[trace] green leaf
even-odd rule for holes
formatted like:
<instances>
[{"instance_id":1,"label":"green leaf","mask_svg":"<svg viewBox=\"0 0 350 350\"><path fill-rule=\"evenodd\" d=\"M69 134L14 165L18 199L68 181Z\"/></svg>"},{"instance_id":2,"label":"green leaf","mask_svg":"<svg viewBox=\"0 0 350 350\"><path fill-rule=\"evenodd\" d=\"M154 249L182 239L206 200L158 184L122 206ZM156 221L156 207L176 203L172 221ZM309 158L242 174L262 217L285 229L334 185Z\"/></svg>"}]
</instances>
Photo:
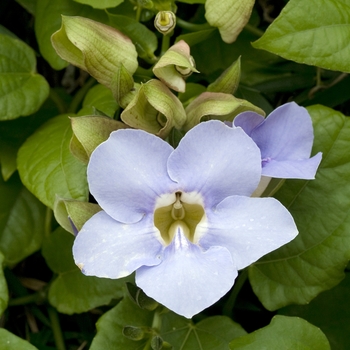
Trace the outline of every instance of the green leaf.
<instances>
[{"instance_id":1,"label":"green leaf","mask_svg":"<svg viewBox=\"0 0 350 350\"><path fill-rule=\"evenodd\" d=\"M73 0L79 3L92 6L93 8L102 9L108 8L115 7L121 4L124 0Z\"/></svg>"},{"instance_id":2,"label":"green leaf","mask_svg":"<svg viewBox=\"0 0 350 350\"><path fill-rule=\"evenodd\" d=\"M58 276L50 285L48 297L51 304L61 313L69 314L85 312L93 308L110 303L114 299L122 298L125 281L129 279L120 279L116 280L93 277L83 275L73 261L72 248L74 236L60 228L58 228L44 241L43 246L42 253L48 265Z\"/></svg>"},{"instance_id":3,"label":"green leaf","mask_svg":"<svg viewBox=\"0 0 350 350\"><path fill-rule=\"evenodd\" d=\"M350 65L349 61L350 51L350 44L348 39L350 35L350 5L347 1L331 0L311 0L307 1L301 0L290 0L281 13L269 27L263 36L252 45L256 48L267 50L290 60L311 65L315 65L327 69L350 72Z\"/></svg>"},{"instance_id":4,"label":"green leaf","mask_svg":"<svg viewBox=\"0 0 350 350\"><path fill-rule=\"evenodd\" d=\"M191 4L204 4L206 0L176 0L179 2Z\"/></svg>"},{"instance_id":5,"label":"green leaf","mask_svg":"<svg viewBox=\"0 0 350 350\"><path fill-rule=\"evenodd\" d=\"M60 115L50 120L43 125L31 136L27 140L20 149L18 155L18 168L23 184L37 197L45 204L52 209L57 195L62 198L87 201L88 197L88 190L86 176L86 166L77 160L70 152L69 145L72 133L70 121L67 115Z\"/></svg>"},{"instance_id":6,"label":"green leaf","mask_svg":"<svg viewBox=\"0 0 350 350\"><path fill-rule=\"evenodd\" d=\"M306 321L300 318L295 317L275 316L269 325L252 333L233 340L230 344L230 350L281 350L292 350L296 349L301 350L330 350L330 346L327 339L320 329L310 324Z\"/></svg>"},{"instance_id":7,"label":"green leaf","mask_svg":"<svg viewBox=\"0 0 350 350\"><path fill-rule=\"evenodd\" d=\"M1 316L7 307L9 298L7 284L5 277L4 278L3 267L4 256L0 251L0 314Z\"/></svg>"},{"instance_id":8,"label":"green leaf","mask_svg":"<svg viewBox=\"0 0 350 350\"><path fill-rule=\"evenodd\" d=\"M32 345L27 341L20 338L3 328L0 328L0 348L3 350L37 350L37 348Z\"/></svg>"},{"instance_id":9,"label":"green leaf","mask_svg":"<svg viewBox=\"0 0 350 350\"><path fill-rule=\"evenodd\" d=\"M92 343L90 350L109 349L121 349L125 350L144 349L147 343L149 343L153 335L157 334L161 338L172 345L173 349L192 350L216 350L227 349L230 341L235 338L246 334L242 327L225 316L219 316L207 318L197 324L193 324L192 321L171 312L163 313L154 313L140 308L128 298L126 297L115 307L103 315L99 320L97 324L97 334ZM132 340L125 337L122 333L124 326L135 327L148 330L148 336L140 340ZM151 331L152 324L157 324L159 328Z\"/></svg>"},{"instance_id":10,"label":"green leaf","mask_svg":"<svg viewBox=\"0 0 350 350\"><path fill-rule=\"evenodd\" d=\"M78 113L78 115L94 115L96 110L102 111L106 115L113 118L115 114L119 107L110 89L103 85L98 84L89 89L84 99L82 109Z\"/></svg>"},{"instance_id":11,"label":"green leaf","mask_svg":"<svg viewBox=\"0 0 350 350\"><path fill-rule=\"evenodd\" d=\"M49 86L45 79L40 75L36 73L36 60L34 51L27 45L23 42L17 39L4 34L0 34L0 58L1 62L0 69L0 120L5 120L14 119L20 116L27 116L37 111L46 99L49 93Z\"/></svg>"},{"instance_id":12,"label":"green leaf","mask_svg":"<svg viewBox=\"0 0 350 350\"><path fill-rule=\"evenodd\" d=\"M109 19L109 24L113 27L119 30L131 39L135 46L137 51L138 55L145 60L150 63L154 63L156 61L156 57L154 53L158 46L158 41L156 35L150 30L146 26L132 18L126 16L113 14L107 12Z\"/></svg>"},{"instance_id":13,"label":"green leaf","mask_svg":"<svg viewBox=\"0 0 350 350\"><path fill-rule=\"evenodd\" d=\"M54 69L59 70L64 68L69 64L59 57L53 47L51 41L51 37L53 33L60 29L62 20L61 15L63 14L67 16L81 16L86 17L105 23L108 21L106 13L101 10L96 10L89 6L79 4L71 0L62 0L58 1L46 0L37 0L35 23L35 31L40 51L42 55Z\"/></svg>"},{"instance_id":14,"label":"green leaf","mask_svg":"<svg viewBox=\"0 0 350 350\"><path fill-rule=\"evenodd\" d=\"M38 112L25 118L19 118L7 121L2 121L0 124L0 154L1 172L5 181L9 179L11 175L17 170L17 164L16 160L18 151L20 147L29 136L41 125L50 118L57 115L59 112L55 105L53 105L51 100L47 99L41 107Z\"/></svg>"},{"instance_id":15,"label":"green leaf","mask_svg":"<svg viewBox=\"0 0 350 350\"><path fill-rule=\"evenodd\" d=\"M34 16L35 16L35 12L37 0L16 0L16 2L17 2L31 14Z\"/></svg>"},{"instance_id":16,"label":"green leaf","mask_svg":"<svg viewBox=\"0 0 350 350\"><path fill-rule=\"evenodd\" d=\"M276 198L281 201L291 213L299 230L299 234L292 242L269 254L264 257L249 268L249 277L254 291L267 309L274 310L292 303L305 304L309 302L322 291L332 288L344 278L343 270L350 258L350 215L349 211L350 203L350 158L349 147L350 119L345 117L340 113L326 107L318 105L308 108L313 120L315 136L313 154L322 151L323 158L315 180L310 181L298 180L287 180L280 190L276 193Z\"/></svg>"},{"instance_id":17,"label":"green leaf","mask_svg":"<svg viewBox=\"0 0 350 350\"><path fill-rule=\"evenodd\" d=\"M280 310L279 313L290 316L298 316L305 319L321 329L325 334L330 342L332 349L341 350L347 350L350 343L350 325L349 321L350 317L350 306L349 302L350 290L350 275L348 272L345 278L339 285L332 289L322 293L313 300L307 305L292 305Z\"/></svg>"},{"instance_id":18,"label":"green leaf","mask_svg":"<svg viewBox=\"0 0 350 350\"><path fill-rule=\"evenodd\" d=\"M40 248L44 234L45 216L46 211L45 206L36 199L21 183L17 175L5 182L0 178L0 249L5 257L5 264L10 265L14 265Z\"/></svg>"},{"instance_id":19,"label":"green leaf","mask_svg":"<svg viewBox=\"0 0 350 350\"><path fill-rule=\"evenodd\" d=\"M223 316L216 316L207 318L194 325L190 320L188 320L173 313L165 314L162 324L161 333L162 338L171 344L175 349L192 350L196 349L201 350L216 350L227 349L229 344L232 339L245 335L246 333L240 325L234 322L230 318Z\"/></svg>"}]
</instances>

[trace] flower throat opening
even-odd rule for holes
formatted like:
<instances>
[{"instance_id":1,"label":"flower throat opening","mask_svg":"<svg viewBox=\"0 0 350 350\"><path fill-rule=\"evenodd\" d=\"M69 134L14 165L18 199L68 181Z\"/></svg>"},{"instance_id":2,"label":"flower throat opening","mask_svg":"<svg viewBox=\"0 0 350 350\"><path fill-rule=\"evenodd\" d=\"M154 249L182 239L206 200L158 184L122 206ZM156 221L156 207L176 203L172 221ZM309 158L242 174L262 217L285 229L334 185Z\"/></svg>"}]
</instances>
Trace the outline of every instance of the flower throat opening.
<instances>
[{"instance_id":1,"label":"flower throat opening","mask_svg":"<svg viewBox=\"0 0 350 350\"><path fill-rule=\"evenodd\" d=\"M180 228L188 240L196 244L196 239L195 234L197 225L205 216L203 205L195 203L187 203L183 201L182 194L181 192L175 192L175 201L169 205L157 208L154 213L154 223L160 232L162 238L167 246L170 244L178 228Z\"/></svg>"}]
</instances>

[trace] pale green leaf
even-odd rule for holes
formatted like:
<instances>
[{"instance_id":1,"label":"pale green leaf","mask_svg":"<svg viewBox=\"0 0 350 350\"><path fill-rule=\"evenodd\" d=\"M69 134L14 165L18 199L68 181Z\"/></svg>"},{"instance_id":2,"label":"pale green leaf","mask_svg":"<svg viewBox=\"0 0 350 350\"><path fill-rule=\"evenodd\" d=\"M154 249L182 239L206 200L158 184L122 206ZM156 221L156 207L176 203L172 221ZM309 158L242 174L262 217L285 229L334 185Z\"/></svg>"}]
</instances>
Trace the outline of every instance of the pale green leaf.
<instances>
[{"instance_id":1,"label":"pale green leaf","mask_svg":"<svg viewBox=\"0 0 350 350\"><path fill-rule=\"evenodd\" d=\"M45 206L36 199L21 183L17 175L14 175L5 183L0 176L0 249L5 257L5 264L9 265L13 265L19 262L40 248L44 234L45 216L46 211Z\"/></svg>"},{"instance_id":2,"label":"pale green leaf","mask_svg":"<svg viewBox=\"0 0 350 350\"><path fill-rule=\"evenodd\" d=\"M93 8L102 9L108 8L115 7L121 4L124 0L73 0L79 3L92 6Z\"/></svg>"},{"instance_id":3,"label":"pale green leaf","mask_svg":"<svg viewBox=\"0 0 350 350\"><path fill-rule=\"evenodd\" d=\"M40 75L36 73L36 60L34 51L30 47L20 40L4 34L0 34L0 120L5 120L14 119L20 116L27 116L37 111L43 103L47 97L49 92L49 86L45 79Z\"/></svg>"},{"instance_id":4,"label":"pale green leaf","mask_svg":"<svg viewBox=\"0 0 350 350\"><path fill-rule=\"evenodd\" d=\"M72 134L70 122L68 115L61 115L50 120L43 125L31 136L27 140L20 149L18 155L18 168L23 184L38 198L45 204L52 209L57 195L62 198L87 201L88 195L88 189L86 177L86 166L75 158L70 152L69 145Z\"/></svg>"},{"instance_id":5,"label":"pale green leaf","mask_svg":"<svg viewBox=\"0 0 350 350\"><path fill-rule=\"evenodd\" d=\"M235 339L230 344L230 350L286 350L330 350L330 346L326 337L319 328L316 327L304 320L297 317L275 316L269 325L245 336Z\"/></svg>"},{"instance_id":6,"label":"pale green leaf","mask_svg":"<svg viewBox=\"0 0 350 350\"><path fill-rule=\"evenodd\" d=\"M51 304L61 313L69 314L85 312L93 308L110 303L114 299L122 298L124 285L128 279L120 279L116 280L86 276L82 273L74 263L72 253L72 248L74 236L60 228L58 228L44 241L42 253L47 263L52 270L59 275L50 285L48 297Z\"/></svg>"},{"instance_id":7,"label":"pale green leaf","mask_svg":"<svg viewBox=\"0 0 350 350\"><path fill-rule=\"evenodd\" d=\"M323 158L315 180L308 181L302 180L287 180L280 190L276 193L276 198L281 201L291 213L299 230L299 234L292 242L269 254L264 257L249 268L249 277L254 291L267 309L274 310L291 303L304 304L309 302L322 291L332 288L344 278L344 268L350 258L350 238L349 234L350 224L350 151L350 142L349 138L350 128L350 119L329 108L318 105L308 108L313 120L315 137L313 153L323 152Z\"/></svg>"},{"instance_id":8,"label":"pale green leaf","mask_svg":"<svg viewBox=\"0 0 350 350\"><path fill-rule=\"evenodd\" d=\"M3 328L0 328L0 346L1 350L37 350L37 348L32 345L27 341L15 335Z\"/></svg>"},{"instance_id":9,"label":"pale green leaf","mask_svg":"<svg viewBox=\"0 0 350 350\"><path fill-rule=\"evenodd\" d=\"M291 60L298 62L338 71L350 72L350 64L349 60L350 52L350 44L349 40L350 32L350 3L346 0L290 0L275 21L270 25L265 33L260 39L253 43L254 48L267 50L285 58Z\"/></svg>"}]
</instances>

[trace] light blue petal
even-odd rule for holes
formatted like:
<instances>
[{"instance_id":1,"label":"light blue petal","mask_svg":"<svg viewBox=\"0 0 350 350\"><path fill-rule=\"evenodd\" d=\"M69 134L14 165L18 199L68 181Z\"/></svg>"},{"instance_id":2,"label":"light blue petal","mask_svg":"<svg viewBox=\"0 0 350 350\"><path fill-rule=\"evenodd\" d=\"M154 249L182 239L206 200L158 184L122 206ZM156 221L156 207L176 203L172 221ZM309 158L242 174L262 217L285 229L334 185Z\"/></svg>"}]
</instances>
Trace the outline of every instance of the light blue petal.
<instances>
[{"instance_id":1,"label":"light blue petal","mask_svg":"<svg viewBox=\"0 0 350 350\"><path fill-rule=\"evenodd\" d=\"M233 125L237 127L241 127L245 132L246 134L250 136L252 131L266 119L262 116L254 112L247 111L247 112L240 113L240 114L236 116L233 122Z\"/></svg>"},{"instance_id":2,"label":"light blue petal","mask_svg":"<svg viewBox=\"0 0 350 350\"><path fill-rule=\"evenodd\" d=\"M306 109L297 105L296 103L290 102L279 107L272 112L265 120L265 121L252 131L251 136L261 150L262 159L269 158L279 161L307 159L310 155L313 142L313 128L311 118Z\"/></svg>"},{"instance_id":3,"label":"light blue petal","mask_svg":"<svg viewBox=\"0 0 350 350\"><path fill-rule=\"evenodd\" d=\"M169 157L168 166L169 175L173 180L178 182L182 191L187 192L197 192L202 195L206 207L210 207L214 206L228 196L237 194L250 196L257 186L260 180L261 174L261 157L260 152L255 143L244 132L241 128L232 128L219 121L212 120L198 125L189 131L181 141L179 145Z\"/></svg>"},{"instance_id":4,"label":"light blue petal","mask_svg":"<svg viewBox=\"0 0 350 350\"><path fill-rule=\"evenodd\" d=\"M317 170L322 159L322 153L317 153L314 157L306 159L298 160L275 161L273 160L265 164L265 165L262 169L262 175L272 177L279 178L308 179L314 179Z\"/></svg>"},{"instance_id":5,"label":"light blue petal","mask_svg":"<svg viewBox=\"0 0 350 350\"><path fill-rule=\"evenodd\" d=\"M305 108L298 106L295 102L290 102L279 107L272 112L264 121L259 124L256 122L262 117L257 114L252 112L245 112L237 116L234 121L234 125L242 127L252 138L261 150L262 162L262 175L279 178L290 178L313 179L321 159L321 154L318 154L315 159L309 160L314 139L312 122L309 114Z\"/></svg>"},{"instance_id":6,"label":"light blue petal","mask_svg":"<svg viewBox=\"0 0 350 350\"><path fill-rule=\"evenodd\" d=\"M237 271L234 265L230 254L225 248L219 247L211 247L208 251L204 252L197 246L188 241L185 237L182 232L177 232L171 245L166 248L164 252L164 259L161 264L153 267L142 267L136 271L136 284L148 295L179 315L189 318L213 304L230 290L237 275Z\"/></svg>"},{"instance_id":7,"label":"light blue petal","mask_svg":"<svg viewBox=\"0 0 350 350\"><path fill-rule=\"evenodd\" d=\"M206 249L213 246L219 246L227 248L230 251L238 269L248 266L263 256L289 242L297 236L298 232L297 228L291 215L285 207L279 202L273 198L254 198L235 196L227 198L217 206L215 211L207 211L208 223L205 227L198 225L196 228L202 231L199 245Z\"/></svg>"},{"instance_id":8,"label":"light blue petal","mask_svg":"<svg viewBox=\"0 0 350 350\"><path fill-rule=\"evenodd\" d=\"M90 191L102 208L112 217L120 222L131 223L139 221L145 214L153 212L156 199L162 194L173 192L176 185L168 176L166 165L169 156L173 150L171 146L159 138L140 130L127 129L113 132L108 140L97 147L91 156L88 168L88 179Z\"/></svg>"},{"instance_id":9,"label":"light blue petal","mask_svg":"<svg viewBox=\"0 0 350 350\"><path fill-rule=\"evenodd\" d=\"M145 216L140 222L133 224L122 224L109 217L105 212L101 211L96 214L86 222L74 241L73 252L75 262L81 269L85 275L110 278L113 279L124 277L129 275L141 266L145 265L150 266L161 263L161 254L163 247L157 238L157 233L153 223L153 216Z\"/></svg>"}]
</instances>

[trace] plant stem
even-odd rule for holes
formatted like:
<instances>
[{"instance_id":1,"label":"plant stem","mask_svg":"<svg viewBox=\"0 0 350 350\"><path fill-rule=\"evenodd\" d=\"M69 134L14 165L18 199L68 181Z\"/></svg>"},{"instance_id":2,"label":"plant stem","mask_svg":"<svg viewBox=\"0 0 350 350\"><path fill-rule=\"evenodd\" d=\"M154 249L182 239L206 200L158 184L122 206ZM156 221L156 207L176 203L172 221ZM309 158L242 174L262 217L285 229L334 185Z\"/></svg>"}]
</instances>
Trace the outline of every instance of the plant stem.
<instances>
[{"instance_id":1,"label":"plant stem","mask_svg":"<svg viewBox=\"0 0 350 350\"><path fill-rule=\"evenodd\" d=\"M176 22L178 26L191 32L194 32L209 29L215 29L212 27L207 23L200 24L196 24L185 21L178 17L176 18Z\"/></svg>"},{"instance_id":2,"label":"plant stem","mask_svg":"<svg viewBox=\"0 0 350 350\"><path fill-rule=\"evenodd\" d=\"M244 29L257 36L260 37L264 34L264 31L263 31L252 25L248 23L248 24L245 25Z\"/></svg>"},{"instance_id":3,"label":"plant stem","mask_svg":"<svg viewBox=\"0 0 350 350\"><path fill-rule=\"evenodd\" d=\"M48 312L54 337L57 350L66 350L66 349L62 332L59 321L57 310L50 306L48 306Z\"/></svg>"},{"instance_id":4,"label":"plant stem","mask_svg":"<svg viewBox=\"0 0 350 350\"><path fill-rule=\"evenodd\" d=\"M247 269L245 269L241 271L236 280L233 288L228 300L224 306L223 310L223 314L230 317L232 316L232 312L237 299L238 295L247 279L248 275Z\"/></svg>"},{"instance_id":5,"label":"plant stem","mask_svg":"<svg viewBox=\"0 0 350 350\"><path fill-rule=\"evenodd\" d=\"M137 7L136 14L136 19L139 23L140 21L142 10L142 6L138 5Z\"/></svg>"},{"instance_id":6,"label":"plant stem","mask_svg":"<svg viewBox=\"0 0 350 350\"><path fill-rule=\"evenodd\" d=\"M67 108L66 104L56 91L52 88L50 88L49 97L55 104L58 109L60 114L62 114L66 112Z\"/></svg>"},{"instance_id":7,"label":"plant stem","mask_svg":"<svg viewBox=\"0 0 350 350\"><path fill-rule=\"evenodd\" d=\"M71 113L76 113L78 110L79 106L84 98L89 89L94 85L96 81L94 78L90 77L88 80L75 95L68 108L68 112Z\"/></svg>"},{"instance_id":8,"label":"plant stem","mask_svg":"<svg viewBox=\"0 0 350 350\"><path fill-rule=\"evenodd\" d=\"M170 46L170 40L171 34L167 35L163 35L162 41L161 52L160 56L163 56L166 51L167 51Z\"/></svg>"},{"instance_id":9,"label":"plant stem","mask_svg":"<svg viewBox=\"0 0 350 350\"><path fill-rule=\"evenodd\" d=\"M8 304L10 306L16 306L29 304L34 303L36 303L42 300L43 300L42 295L42 293L38 292L36 293L30 294L13 299L10 300Z\"/></svg>"},{"instance_id":10,"label":"plant stem","mask_svg":"<svg viewBox=\"0 0 350 350\"><path fill-rule=\"evenodd\" d=\"M52 216L53 214L52 210L48 207L46 209L45 219L44 228L44 233L47 238L50 235L51 231Z\"/></svg>"}]
</instances>

